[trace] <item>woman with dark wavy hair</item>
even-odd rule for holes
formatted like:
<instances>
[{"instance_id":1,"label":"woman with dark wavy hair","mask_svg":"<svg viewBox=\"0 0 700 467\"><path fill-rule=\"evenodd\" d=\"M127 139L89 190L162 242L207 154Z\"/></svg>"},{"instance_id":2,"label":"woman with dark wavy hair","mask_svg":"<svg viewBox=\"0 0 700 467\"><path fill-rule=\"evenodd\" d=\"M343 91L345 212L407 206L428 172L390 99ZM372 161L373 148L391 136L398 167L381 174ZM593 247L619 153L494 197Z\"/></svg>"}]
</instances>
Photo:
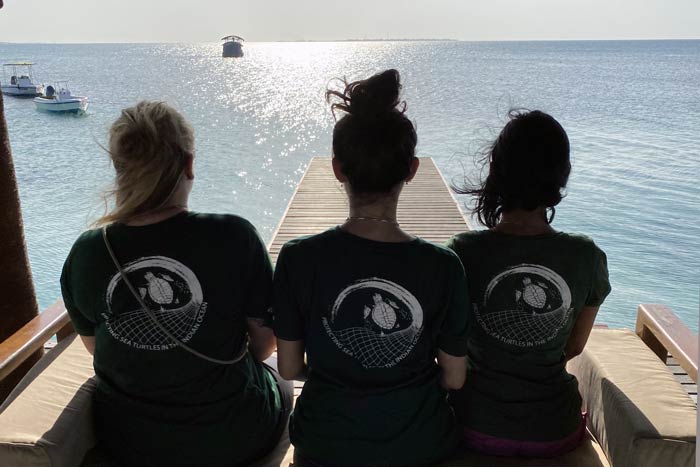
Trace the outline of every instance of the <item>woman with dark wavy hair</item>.
<instances>
[{"instance_id":1,"label":"woman with dark wavy hair","mask_svg":"<svg viewBox=\"0 0 700 467\"><path fill-rule=\"evenodd\" d=\"M569 140L562 126L547 113L536 111L511 111L509 121L491 147L487 157L488 175L480 185L458 188L459 193L475 195L476 201L474 211L488 230L465 232L452 238L447 246L456 252L469 272L467 283L474 302L469 324L468 355L469 359L468 378L463 388L450 396L457 415L463 426L466 447L485 453L506 456L553 457L575 448L586 433L576 378L565 370L566 362L582 351L592 328L597 311L610 290L605 253L588 237L556 231L551 224L571 170Z\"/></svg>"},{"instance_id":2,"label":"woman with dark wavy hair","mask_svg":"<svg viewBox=\"0 0 700 467\"><path fill-rule=\"evenodd\" d=\"M397 221L397 203L403 186L412 179L419 165L415 156L416 132L399 99L400 84L398 71L389 70L364 80L346 84L343 92L329 91L328 99L337 99L331 108L344 114L333 131L333 170L348 195L349 213L344 223L318 235L292 240L282 248L275 271L274 329L278 339L279 371L287 380L309 373L290 423L290 436L295 448L295 466L390 466L431 465L444 459L457 447L458 435L453 415L446 399L446 389L461 388L465 377L467 295L464 271L456 255L448 249L427 242L402 230Z\"/></svg>"}]
</instances>

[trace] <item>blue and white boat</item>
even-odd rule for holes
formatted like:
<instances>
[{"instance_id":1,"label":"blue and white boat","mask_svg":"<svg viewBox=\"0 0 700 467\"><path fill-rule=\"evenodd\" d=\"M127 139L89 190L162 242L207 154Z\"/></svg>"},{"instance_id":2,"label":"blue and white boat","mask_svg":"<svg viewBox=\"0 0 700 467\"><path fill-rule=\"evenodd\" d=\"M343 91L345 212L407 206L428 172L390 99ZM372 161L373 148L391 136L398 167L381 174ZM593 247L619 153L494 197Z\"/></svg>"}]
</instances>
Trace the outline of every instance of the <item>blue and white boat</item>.
<instances>
[{"instance_id":1,"label":"blue and white boat","mask_svg":"<svg viewBox=\"0 0 700 467\"><path fill-rule=\"evenodd\" d=\"M87 97L81 96L73 96L69 90L67 81L57 81L55 85L51 85L47 86L45 95L34 98L35 105L38 110L53 112L65 112L82 113L86 111L88 106L88 101Z\"/></svg>"}]
</instances>

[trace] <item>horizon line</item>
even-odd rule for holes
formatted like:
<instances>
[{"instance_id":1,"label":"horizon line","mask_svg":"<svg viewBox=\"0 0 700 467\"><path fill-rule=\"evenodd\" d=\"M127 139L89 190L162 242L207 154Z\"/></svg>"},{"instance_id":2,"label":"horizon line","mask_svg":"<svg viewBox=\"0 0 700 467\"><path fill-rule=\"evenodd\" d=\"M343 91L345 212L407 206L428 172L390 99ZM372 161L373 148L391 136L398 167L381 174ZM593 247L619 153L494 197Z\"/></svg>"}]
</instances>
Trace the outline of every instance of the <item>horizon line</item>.
<instances>
[{"instance_id":1,"label":"horizon line","mask_svg":"<svg viewBox=\"0 0 700 467\"><path fill-rule=\"evenodd\" d=\"M302 39L292 40L244 40L248 43L324 43L347 42L454 42L487 43L534 42L641 42L664 41L700 41L700 36L691 38L629 38L581 39L577 38L555 39L544 39L540 38L530 39L461 39L439 38L391 38L387 39L377 38L347 39L336 39L328 40L312 39L306 40ZM208 44L222 42L219 40L211 41L128 41L94 41L82 42L56 41L52 42L42 41L21 42L7 41L0 41L0 44L70 45L133 44Z\"/></svg>"}]
</instances>

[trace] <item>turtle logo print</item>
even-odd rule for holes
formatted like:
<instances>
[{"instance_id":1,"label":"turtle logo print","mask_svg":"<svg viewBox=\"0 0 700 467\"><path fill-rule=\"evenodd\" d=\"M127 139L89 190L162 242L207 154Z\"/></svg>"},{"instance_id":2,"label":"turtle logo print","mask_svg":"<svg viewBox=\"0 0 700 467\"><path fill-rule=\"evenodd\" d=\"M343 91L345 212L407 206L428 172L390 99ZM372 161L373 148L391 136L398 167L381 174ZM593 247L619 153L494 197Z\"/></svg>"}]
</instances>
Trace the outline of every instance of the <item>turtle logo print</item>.
<instances>
[{"instance_id":1,"label":"turtle logo print","mask_svg":"<svg viewBox=\"0 0 700 467\"><path fill-rule=\"evenodd\" d=\"M329 317L322 317L323 325L328 335L341 351L355 358L366 368L392 367L405 358L415 346L422 332L423 326L423 312L420 304L412 294L398 284L379 278L370 278L357 281L344 289L335 300Z\"/></svg>"},{"instance_id":2,"label":"turtle logo print","mask_svg":"<svg viewBox=\"0 0 700 467\"><path fill-rule=\"evenodd\" d=\"M193 272L183 264L173 259L160 256L153 256L138 259L126 265L124 271L144 302L154 313L161 324L171 333L183 342L187 342L195 335L201 324L207 308L199 281ZM108 330L115 339L134 348L145 350L167 350L178 346L157 327L143 310L122 279L118 272L112 278L108 286L106 296L106 311L103 315ZM117 313L113 308L115 303L119 304Z\"/></svg>"},{"instance_id":3,"label":"turtle logo print","mask_svg":"<svg viewBox=\"0 0 700 467\"><path fill-rule=\"evenodd\" d=\"M505 343L522 347L532 347L544 344L554 339L566 324L572 311L571 304L571 293L567 284L559 274L541 265L523 264L507 269L494 277L489 284L485 292L482 305L475 304L474 308L477 320L484 331L491 336Z\"/></svg>"}]
</instances>

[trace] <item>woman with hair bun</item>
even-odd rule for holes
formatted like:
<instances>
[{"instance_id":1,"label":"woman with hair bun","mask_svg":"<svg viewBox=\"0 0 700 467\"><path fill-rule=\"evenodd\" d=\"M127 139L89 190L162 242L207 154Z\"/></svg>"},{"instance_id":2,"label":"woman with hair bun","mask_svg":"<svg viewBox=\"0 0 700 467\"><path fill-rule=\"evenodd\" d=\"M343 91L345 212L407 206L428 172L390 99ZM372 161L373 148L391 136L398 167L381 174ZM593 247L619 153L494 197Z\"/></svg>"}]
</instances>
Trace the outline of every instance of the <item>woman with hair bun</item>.
<instances>
[{"instance_id":1,"label":"woman with hair bun","mask_svg":"<svg viewBox=\"0 0 700 467\"><path fill-rule=\"evenodd\" d=\"M605 253L588 237L556 231L551 224L571 170L568 138L563 128L553 117L540 111L511 111L509 120L487 154L488 175L480 185L461 187L458 192L476 196L475 213L488 230L467 232L454 236L447 245L458 254L469 274L467 282L474 303L469 322L469 378L463 388L450 396L457 416L463 426L464 441L467 447L484 453L504 456L553 457L574 449L585 436L585 418L581 412L581 399L576 378L565 370L566 362L583 351L599 308L610 291Z\"/></svg>"},{"instance_id":2,"label":"woman with hair bun","mask_svg":"<svg viewBox=\"0 0 700 467\"><path fill-rule=\"evenodd\" d=\"M98 380L94 401L95 424L100 447L123 466L248 466L271 451L282 437L291 407L291 386L263 362L274 350L277 342L271 329L272 267L264 245L251 223L238 216L194 213L186 208L194 177L194 130L177 111L162 102L142 102L124 110L109 131L109 154L116 172L113 209L98 221L99 228L85 232L76 241L64 265L61 281L64 302L75 328L93 357Z\"/></svg>"},{"instance_id":3,"label":"woman with hair bun","mask_svg":"<svg viewBox=\"0 0 700 467\"><path fill-rule=\"evenodd\" d=\"M429 243L402 230L397 221L397 204L403 185L413 179L419 163L415 156L416 132L399 99L400 83L398 71L388 70L367 79L346 84L344 90L326 92L333 111L344 113L333 130L333 171L348 195L349 211L346 222L323 233L290 241L282 247L275 271L274 329L278 339L279 369L285 379L308 377L290 421L290 436L295 448L295 466L390 466L431 465L444 459L454 451L458 438L452 412L446 400L447 390L460 388L465 381L466 323L469 303L463 269L456 255L446 248Z\"/></svg>"}]
</instances>

